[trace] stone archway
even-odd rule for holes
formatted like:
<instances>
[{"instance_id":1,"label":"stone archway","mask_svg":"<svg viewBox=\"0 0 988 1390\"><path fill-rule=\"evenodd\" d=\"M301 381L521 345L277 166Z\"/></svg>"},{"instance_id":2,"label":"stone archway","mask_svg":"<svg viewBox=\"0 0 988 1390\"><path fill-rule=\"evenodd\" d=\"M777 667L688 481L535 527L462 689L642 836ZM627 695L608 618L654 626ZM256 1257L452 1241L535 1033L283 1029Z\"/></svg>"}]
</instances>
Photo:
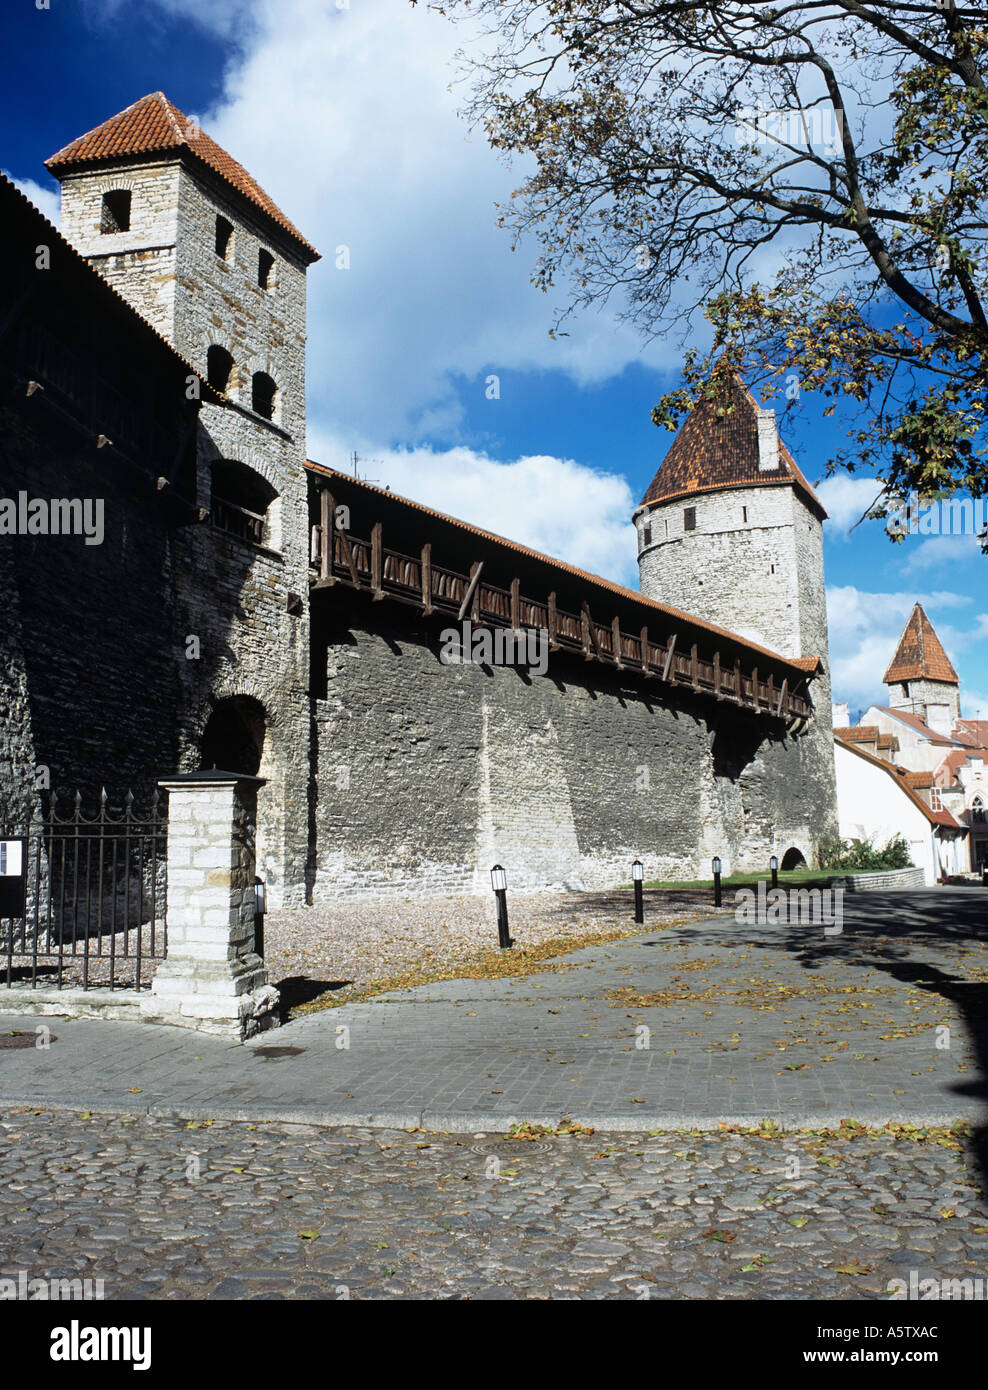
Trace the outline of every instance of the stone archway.
<instances>
[{"instance_id":1,"label":"stone archway","mask_svg":"<svg viewBox=\"0 0 988 1390\"><path fill-rule=\"evenodd\" d=\"M784 854L780 863L780 869L785 872L801 869L805 869L807 865L805 858L801 851L795 847L790 847Z\"/></svg>"},{"instance_id":2,"label":"stone archway","mask_svg":"<svg viewBox=\"0 0 988 1390\"><path fill-rule=\"evenodd\" d=\"M257 776L263 757L267 723L263 704L253 697L239 695L220 700L210 714L202 735L200 749L200 764L202 768L243 773Z\"/></svg>"}]
</instances>

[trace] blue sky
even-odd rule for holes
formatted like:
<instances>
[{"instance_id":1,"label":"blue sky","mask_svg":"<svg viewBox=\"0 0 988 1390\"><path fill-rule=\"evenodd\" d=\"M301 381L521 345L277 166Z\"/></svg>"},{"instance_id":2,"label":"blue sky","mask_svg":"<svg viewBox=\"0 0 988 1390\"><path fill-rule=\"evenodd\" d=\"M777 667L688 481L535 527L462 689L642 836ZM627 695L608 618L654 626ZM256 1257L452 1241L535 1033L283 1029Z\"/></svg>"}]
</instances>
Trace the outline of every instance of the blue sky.
<instances>
[{"instance_id":1,"label":"blue sky","mask_svg":"<svg viewBox=\"0 0 988 1390\"><path fill-rule=\"evenodd\" d=\"M325 258L310 271L308 396L310 456L339 467L357 450L362 473L415 498L636 586L630 517L672 438L650 423L649 411L660 393L677 383L681 340L644 343L611 312L571 320L568 339L549 339L555 303L530 285L535 245L512 246L494 210L520 181L461 120L451 56L469 34L402 0L175 0L54 0L47 11L26 2L3 8L2 168L56 218L57 186L42 167L45 156L150 91L162 89L252 172ZM893 547L874 522L847 533L879 489L866 478L824 480L819 491L833 519L824 530L835 696L856 708L885 697L879 680L914 601L922 601L960 674L965 714L988 716L988 565L972 537L913 537ZM806 397L782 430L805 474L815 483L849 423L823 419ZM336 248L349 248L350 270L336 269ZM500 393L492 399L486 382L496 374Z\"/></svg>"}]
</instances>

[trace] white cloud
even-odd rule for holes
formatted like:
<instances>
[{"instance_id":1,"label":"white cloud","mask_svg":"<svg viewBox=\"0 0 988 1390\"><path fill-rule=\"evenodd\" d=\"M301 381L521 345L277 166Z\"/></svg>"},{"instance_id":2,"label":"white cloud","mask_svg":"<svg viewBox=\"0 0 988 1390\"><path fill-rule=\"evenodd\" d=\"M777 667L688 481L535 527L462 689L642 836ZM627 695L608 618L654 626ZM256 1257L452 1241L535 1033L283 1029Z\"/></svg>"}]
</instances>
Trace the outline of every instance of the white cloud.
<instances>
[{"instance_id":1,"label":"white cloud","mask_svg":"<svg viewBox=\"0 0 988 1390\"><path fill-rule=\"evenodd\" d=\"M58 192L47 188L30 179L14 177L8 170L2 171L29 200L33 203L54 226L59 227L60 211L60 200Z\"/></svg>"},{"instance_id":2,"label":"white cloud","mask_svg":"<svg viewBox=\"0 0 988 1390\"><path fill-rule=\"evenodd\" d=\"M848 534L851 528L875 502L881 490L881 484L874 478L855 477L844 474L826 478L816 485L815 490L828 514L828 521L824 523L825 537L830 540L840 541L854 538L859 532ZM870 530L875 523L864 523Z\"/></svg>"},{"instance_id":3,"label":"white cloud","mask_svg":"<svg viewBox=\"0 0 988 1390\"><path fill-rule=\"evenodd\" d=\"M636 537L629 520L635 500L624 477L601 474L574 460L538 455L502 462L469 448L455 447L445 451L425 448L374 451L367 456L361 454L359 474L411 499L631 587L637 588ZM338 438L324 435L310 455L317 461L336 468L348 468L346 448Z\"/></svg>"},{"instance_id":4,"label":"white cloud","mask_svg":"<svg viewBox=\"0 0 988 1390\"><path fill-rule=\"evenodd\" d=\"M918 542L911 536L907 536L902 543L905 567L910 573L933 569L942 569L947 577L959 565L982 560L981 546L977 537L972 534L962 535L945 535L933 536Z\"/></svg>"},{"instance_id":5,"label":"white cloud","mask_svg":"<svg viewBox=\"0 0 988 1390\"><path fill-rule=\"evenodd\" d=\"M582 384L603 380L635 361L678 367L682 352L675 342L643 346L639 335L609 314L586 315L569 325L571 337L549 340L553 303L529 282L538 249L531 239L513 255L510 232L496 226L495 202L507 202L522 173L508 170L458 113L467 93L454 82L453 53L469 36L469 26L453 25L427 7L387 0L354 0L345 10L304 0L255 0L249 25L230 33L237 43L217 110L196 112L207 131L244 164L325 258L309 271L308 409L313 425L350 431L389 444L456 438L462 415L455 387L483 373L560 367ZM170 12L197 19L191 0L159 0ZM349 247L350 270L336 269L336 247ZM237 8L229 1L223 8L224 23Z\"/></svg>"}]
</instances>

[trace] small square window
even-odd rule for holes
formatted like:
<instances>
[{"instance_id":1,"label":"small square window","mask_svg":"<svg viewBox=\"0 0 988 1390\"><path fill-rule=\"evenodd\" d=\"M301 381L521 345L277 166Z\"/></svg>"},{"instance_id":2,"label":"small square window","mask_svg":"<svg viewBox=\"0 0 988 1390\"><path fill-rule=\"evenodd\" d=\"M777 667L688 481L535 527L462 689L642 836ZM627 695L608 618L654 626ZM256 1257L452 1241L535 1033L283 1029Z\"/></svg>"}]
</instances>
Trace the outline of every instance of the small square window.
<instances>
[{"instance_id":1,"label":"small square window","mask_svg":"<svg viewBox=\"0 0 988 1390\"><path fill-rule=\"evenodd\" d=\"M274 287L274 256L264 248L259 248L257 284L266 291Z\"/></svg>"},{"instance_id":2,"label":"small square window","mask_svg":"<svg viewBox=\"0 0 988 1390\"><path fill-rule=\"evenodd\" d=\"M684 509L684 531L690 531L696 529L696 507L689 507Z\"/></svg>"},{"instance_id":3,"label":"small square window","mask_svg":"<svg viewBox=\"0 0 988 1390\"><path fill-rule=\"evenodd\" d=\"M228 220L221 215L217 215L215 230L215 250L217 255L225 260L229 259L229 254L232 242L233 226Z\"/></svg>"},{"instance_id":4,"label":"small square window","mask_svg":"<svg viewBox=\"0 0 988 1390\"><path fill-rule=\"evenodd\" d=\"M100 227L101 233L109 234L130 230L131 206L131 190L114 190L103 194Z\"/></svg>"}]
</instances>

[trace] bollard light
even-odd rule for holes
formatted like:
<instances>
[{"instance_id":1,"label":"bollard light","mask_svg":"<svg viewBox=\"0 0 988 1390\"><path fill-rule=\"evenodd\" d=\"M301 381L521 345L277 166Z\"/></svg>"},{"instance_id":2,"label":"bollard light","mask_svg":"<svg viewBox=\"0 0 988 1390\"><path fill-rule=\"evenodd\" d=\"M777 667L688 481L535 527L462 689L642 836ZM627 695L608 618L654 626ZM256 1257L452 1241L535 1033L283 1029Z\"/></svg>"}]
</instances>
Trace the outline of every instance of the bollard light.
<instances>
[{"instance_id":1,"label":"bollard light","mask_svg":"<svg viewBox=\"0 0 988 1390\"><path fill-rule=\"evenodd\" d=\"M264 918L266 911L266 901L265 884L259 877L255 878L254 952L263 959L264 953Z\"/></svg>"},{"instance_id":2,"label":"bollard light","mask_svg":"<svg viewBox=\"0 0 988 1390\"><path fill-rule=\"evenodd\" d=\"M772 855L770 859L770 867L772 879L772 885L773 889L778 887L778 871L779 863L777 855Z\"/></svg>"},{"instance_id":3,"label":"bollard light","mask_svg":"<svg viewBox=\"0 0 988 1390\"><path fill-rule=\"evenodd\" d=\"M511 947L513 943L509 934L508 917L506 901L506 873L502 865L496 864L491 868L491 877L492 885L497 901L497 909L499 944L501 949L506 949Z\"/></svg>"},{"instance_id":4,"label":"bollard light","mask_svg":"<svg viewBox=\"0 0 988 1390\"><path fill-rule=\"evenodd\" d=\"M634 881L643 881L643 862L637 859L632 863L632 876Z\"/></svg>"},{"instance_id":5,"label":"bollard light","mask_svg":"<svg viewBox=\"0 0 988 1390\"><path fill-rule=\"evenodd\" d=\"M722 864L720 856L715 856L712 861L712 867L714 882L714 905L718 907L722 905L721 872Z\"/></svg>"},{"instance_id":6,"label":"bollard light","mask_svg":"<svg viewBox=\"0 0 988 1390\"><path fill-rule=\"evenodd\" d=\"M643 878L644 874L642 861L636 859L632 865L632 873L635 903L634 921L639 924L644 922L643 905Z\"/></svg>"}]
</instances>

